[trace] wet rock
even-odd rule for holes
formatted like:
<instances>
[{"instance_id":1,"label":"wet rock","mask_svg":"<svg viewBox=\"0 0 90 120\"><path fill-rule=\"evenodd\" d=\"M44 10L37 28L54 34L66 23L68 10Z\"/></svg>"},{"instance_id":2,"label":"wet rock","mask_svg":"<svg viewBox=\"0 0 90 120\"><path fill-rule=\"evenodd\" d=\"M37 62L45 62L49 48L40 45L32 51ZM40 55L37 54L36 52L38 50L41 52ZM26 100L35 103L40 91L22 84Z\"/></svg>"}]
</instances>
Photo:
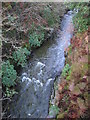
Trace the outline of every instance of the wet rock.
<instances>
[{"instance_id":1,"label":"wet rock","mask_svg":"<svg viewBox=\"0 0 90 120\"><path fill-rule=\"evenodd\" d=\"M64 51L64 56L67 57L68 53L67 51Z\"/></svg>"},{"instance_id":2,"label":"wet rock","mask_svg":"<svg viewBox=\"0 0 90 120\"><path fill-rule=\"evenodd\" d=\"M68 13L70 16L73 12L74 11L68 11Z\"/></svg>"}]
</instances>

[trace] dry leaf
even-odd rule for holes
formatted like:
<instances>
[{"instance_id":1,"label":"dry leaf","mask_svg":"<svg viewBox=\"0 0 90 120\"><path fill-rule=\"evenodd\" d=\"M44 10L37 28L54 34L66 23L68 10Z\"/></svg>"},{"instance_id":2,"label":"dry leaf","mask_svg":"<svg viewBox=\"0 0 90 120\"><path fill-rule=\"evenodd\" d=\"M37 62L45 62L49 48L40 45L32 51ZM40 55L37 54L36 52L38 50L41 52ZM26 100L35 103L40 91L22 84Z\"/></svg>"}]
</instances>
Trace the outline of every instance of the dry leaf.
<instances>
[{"instance_id":1,"label":"dry leaf","mask_svg":"<svg viewBox=\"0 0 90 120\"><path fill-rule=\"evenodd\" d=\"M61 91L62 93L62 86L59 85L58 89L60 93Z\"/></svg>"},{"instance_id":2,"label":"dry leaf","mask_svg":"<svg viewBox=\"0 0 90 120\"><path fill-rule=\"evenodd\" d=\"M72 91L73 91L74 87L74 82L72 82L69 86L69 90Z\"/></svg>"},{"instance_id":3,"label":"dry leaf","mask_svg":"<svg viewBox=\"0 0 90 120\"><path fill-rule=\"evenodd\" d=\"M83 99L79 98L78 97L77 102L79 106L79 107L82 111L86 109L85 104Z\"/></svg>"},{"instance_id":4,"label":"dry leaf","mask_svg":"<svg viewBox=\"0 0 90 120\"><path fill-rule=\"evenodd\" d=\"M81 94L81 92L78 86L75 86L72 92L73 94L77 95Z\"/></svg>"},{"instance_id":5,"label":"dry leaf","mask_svg":"<svg viewBox=\"0 0 90 120\"><path fill-rule=\"evenodd\" d=\"M85 89L86 83L85 82L81 82L78 84L77 85L81 90Z\"/></svg>"},{"instance_id":6,"label":"dry leaf","mask_svg":"<svg viewBox=\"0 0 90 120\"><path fill-rule=\"evenodd\" d=\"M58 113L60 114L56 117L59 118L64 118L65 112L61 113Z\"/></svg>"}]
</instances>

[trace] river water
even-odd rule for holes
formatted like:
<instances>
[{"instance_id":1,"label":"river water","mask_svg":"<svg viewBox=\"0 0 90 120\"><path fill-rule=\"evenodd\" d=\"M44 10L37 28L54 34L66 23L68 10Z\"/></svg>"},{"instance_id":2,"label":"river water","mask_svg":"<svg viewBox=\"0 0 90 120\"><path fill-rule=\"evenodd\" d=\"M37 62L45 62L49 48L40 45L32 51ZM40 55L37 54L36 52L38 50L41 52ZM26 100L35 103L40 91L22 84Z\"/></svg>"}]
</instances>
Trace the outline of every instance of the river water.
<instances>
[{"instance_id":1,"label":"river water","mask_svg":"<svg viewBox=\"0 0 90 120\"><path fill-rule=\"evenodd\" d=\"M58 30L57 34L57 38L49 40L38 49L35 50L32 58L30 58L29 62L25 68L22 71L20 79L21 79L19 90L19 92L18 94L10 106L10 113L12 118L46 118L48 114L49 107L49 103L50 97L54 83L54 81L57 75L61 75L60 74L64 66L65 59L64 55L64 51L70 44L70 40L73 34L73 26L72 19L73 15L71 11L70 11L66 14L65 14L63 18L60 26L60 30Z\"/></svg>"}]
</instances>

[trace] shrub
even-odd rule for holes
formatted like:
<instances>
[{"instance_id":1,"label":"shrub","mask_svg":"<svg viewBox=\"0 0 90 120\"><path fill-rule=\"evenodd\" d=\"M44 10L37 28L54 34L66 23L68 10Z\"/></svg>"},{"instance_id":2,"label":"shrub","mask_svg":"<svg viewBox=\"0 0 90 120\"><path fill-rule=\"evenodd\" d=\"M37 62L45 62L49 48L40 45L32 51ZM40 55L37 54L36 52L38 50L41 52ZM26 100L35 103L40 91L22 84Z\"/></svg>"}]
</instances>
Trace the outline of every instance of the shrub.
<instances>
[{"instance_id":1,"label":"shrub","mask_svg":"<svg viewBox=\"0 0 90 120\"><path fill-rule=\"evenodd\" d=\"M14 71L14 67L15 66L11 65L9 61L5 61L7 62L3 62L2 67L2 81L3 85L7 86L8 87L14 86L16 83L15 81L17 77L17 73L15 69Z\"/></svg>"},{"instance_id":2,"label":"shrub","mask_svg":"<svg viewBox=\"0 0 90 120\"><path fill-rule=\"evenodd\" d=\"M35 32L31 34L30 33L29 42L31 48L32 46L35 47L39 47L44 39L44 33L43 32L40 34L38 34Z\"/></svg>"},{"instance_id":3,"label":"shrub","mask_svg":"<svg viewBox=\"0 0 90 120\"><path fill-rule=\"evenodd\" d=\"M19 48L18 50L13 53L13 58L15 62L16 62L19 67L20 64L23 68L26 64L26 59L28 54L29 56L30 52L30 50L29 52L27 48Z\"/></svg>"}]
</instances>

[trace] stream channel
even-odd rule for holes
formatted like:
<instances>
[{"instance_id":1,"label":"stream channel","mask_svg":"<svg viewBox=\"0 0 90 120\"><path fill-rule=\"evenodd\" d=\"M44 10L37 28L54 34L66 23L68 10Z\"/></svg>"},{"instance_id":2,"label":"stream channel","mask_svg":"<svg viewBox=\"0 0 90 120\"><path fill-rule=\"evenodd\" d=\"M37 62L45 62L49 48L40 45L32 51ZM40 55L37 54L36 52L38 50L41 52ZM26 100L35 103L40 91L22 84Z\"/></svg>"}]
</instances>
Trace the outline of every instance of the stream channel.
<instances>
[{"instance_id":1,"label":"stream channel","mask_svg":"<svg viewBox=\"0 0 90 120\"><path fill-rule=\"evenodd\" d=\"M60 25L60 29L59 30L57 33L57 38L49 40L39 48L34 51L33 56L29 61L26 67L22 70L21 75L21 80L19 90L20 88L18 95L16 95L16 100L15 98L10 106L10 113L12 118L46 118L48 114L49 107L49 103L51 94L55 79L59 74L59 77L62 70L64 67L65 60L64 53L65 48L67 48L70 44L70 39L72 38L73 32L73 26L72 19L73 15L71 11L70 11L66 14L65 14Z\"/></svg>"}]
</instances>

